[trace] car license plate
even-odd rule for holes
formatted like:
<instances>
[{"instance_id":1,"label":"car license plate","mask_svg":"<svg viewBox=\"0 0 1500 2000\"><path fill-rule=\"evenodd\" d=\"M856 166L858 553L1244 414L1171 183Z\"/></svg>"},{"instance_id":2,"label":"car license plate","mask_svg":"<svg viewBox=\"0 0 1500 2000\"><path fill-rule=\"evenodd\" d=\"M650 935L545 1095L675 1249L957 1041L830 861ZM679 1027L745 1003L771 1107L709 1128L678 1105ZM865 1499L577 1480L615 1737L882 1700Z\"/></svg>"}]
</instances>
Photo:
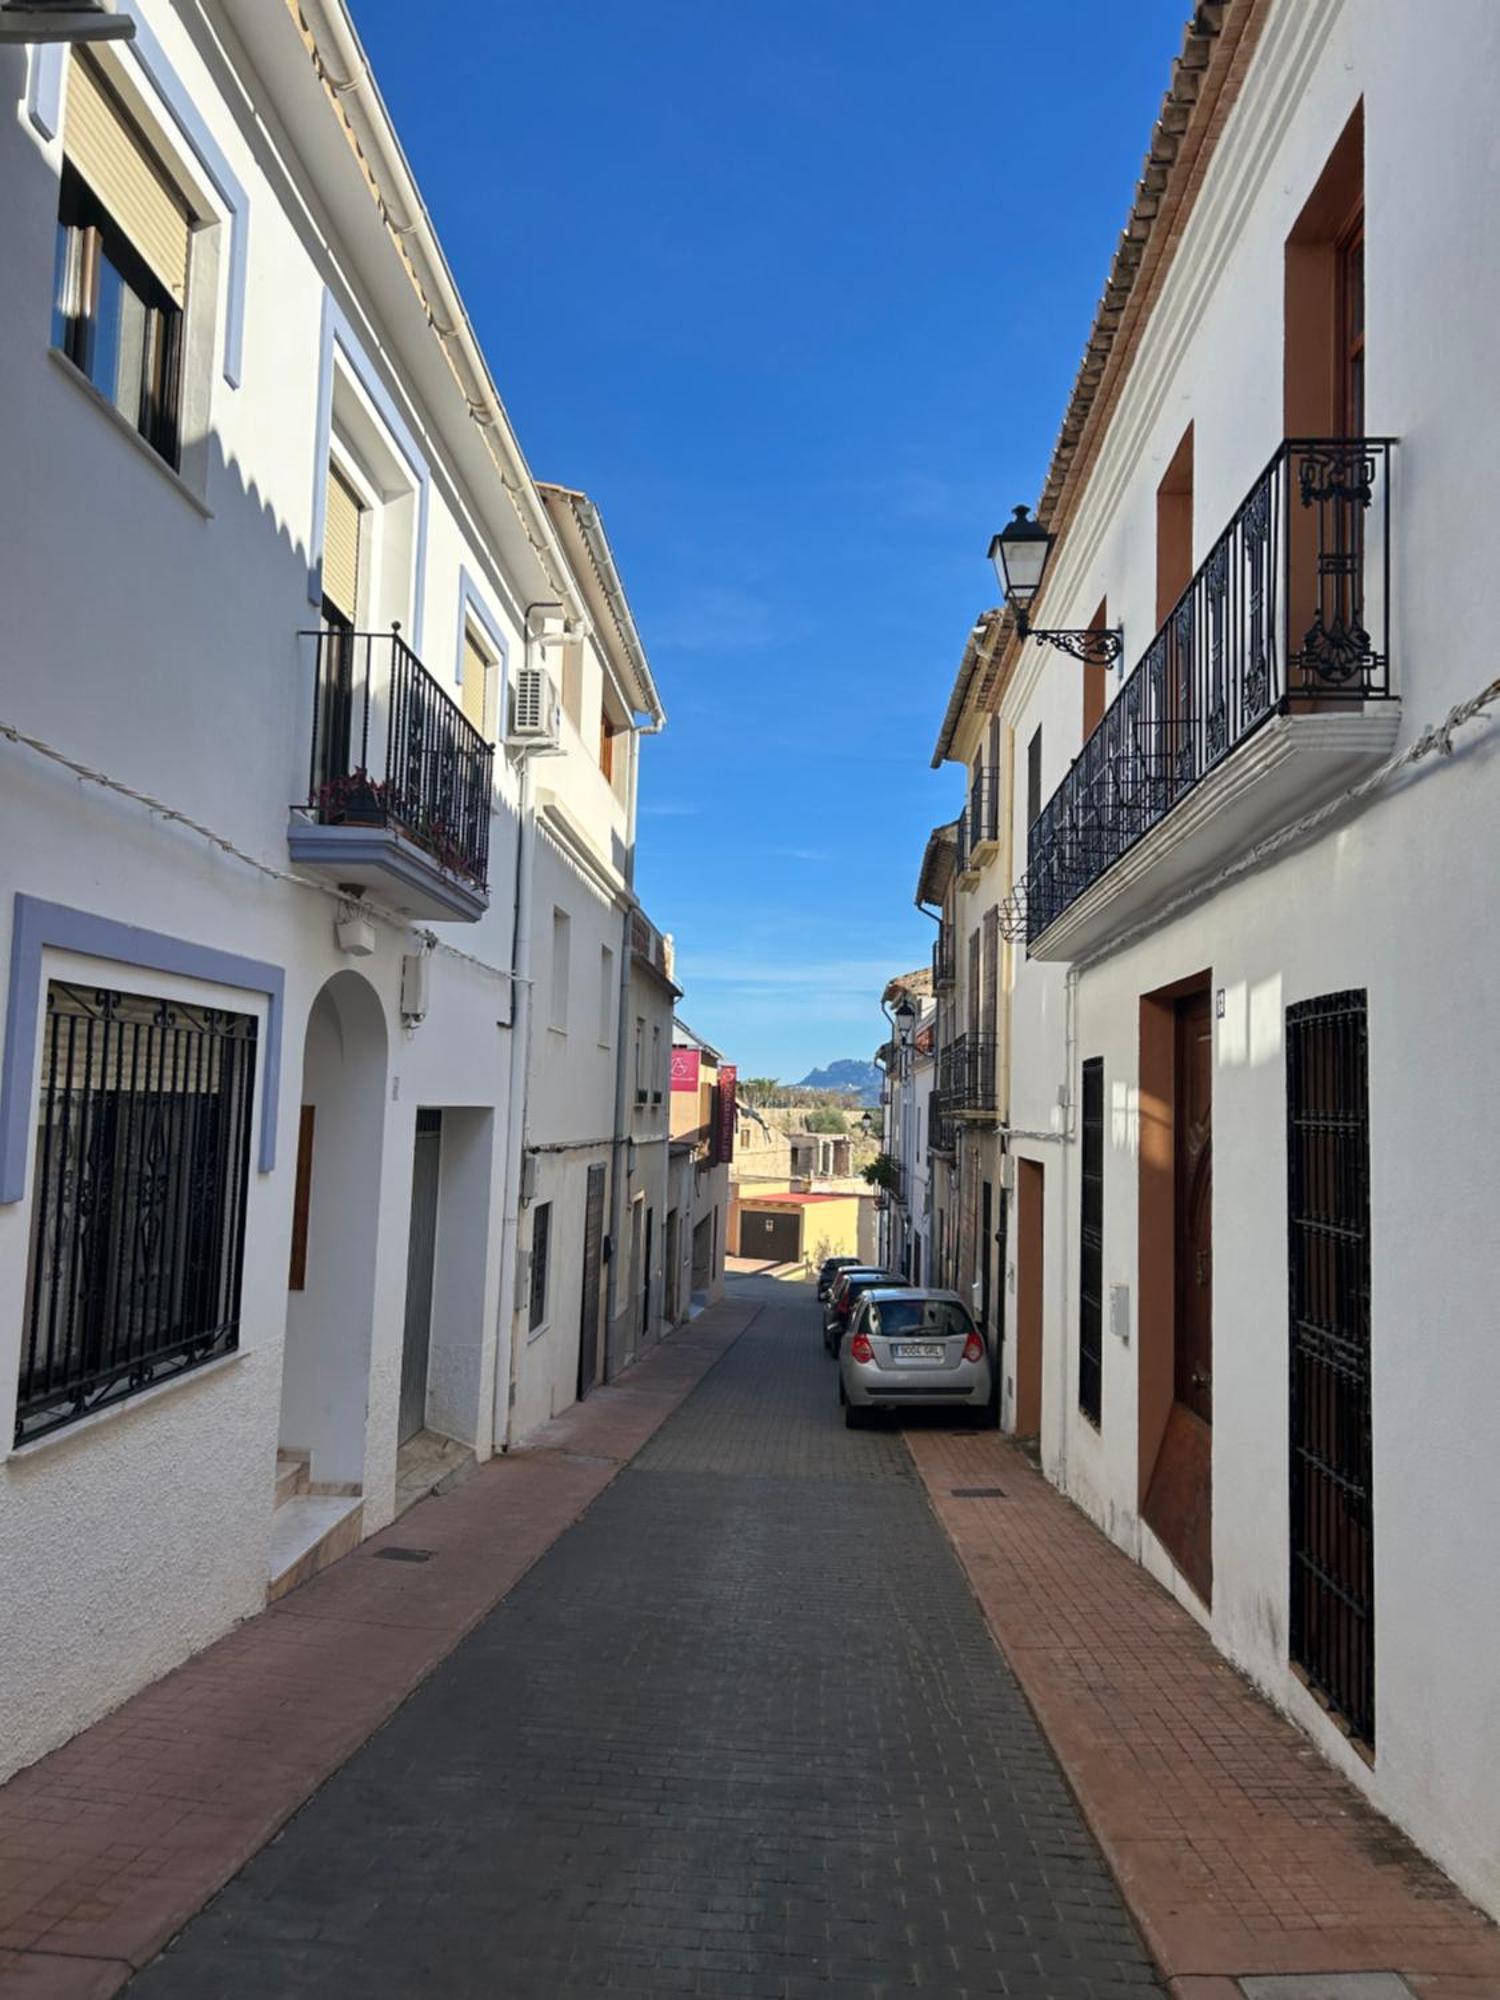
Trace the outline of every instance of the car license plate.
<instances>
[{"instance_id":1,"label":"car license plate","mask_svg":"<svg viewBox=\"0 0 1500 2000\"><path fill-rule=\"evenodd\" d=\"M940 1360L944 1358L946 1347L941 1343L905 1342L892 1342L892 1359L901 1360Z\"/></svg>"}]
</instances>

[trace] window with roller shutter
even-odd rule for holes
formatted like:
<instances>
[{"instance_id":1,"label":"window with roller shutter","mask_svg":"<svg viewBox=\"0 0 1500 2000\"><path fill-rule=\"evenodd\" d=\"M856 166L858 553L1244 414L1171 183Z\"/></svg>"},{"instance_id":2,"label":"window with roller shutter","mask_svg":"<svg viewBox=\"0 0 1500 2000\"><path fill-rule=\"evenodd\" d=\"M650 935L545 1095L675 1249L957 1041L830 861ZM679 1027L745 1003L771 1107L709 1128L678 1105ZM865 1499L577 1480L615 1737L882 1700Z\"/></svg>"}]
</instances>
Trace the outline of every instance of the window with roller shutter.
<instances>
[{"instance_id":1,"label":"window with roller shutter","mask_svg":"<svg viewBox=\"0 0 1500 2000\"><path fill-rule=\"evenodd\" d=\"M53 325L53 343L174 468L179 462L179 414L183 348L182 324L187 295L193 215L97 64L78 54L70 64L57 237Z\"/></svg>"}]
</instances>

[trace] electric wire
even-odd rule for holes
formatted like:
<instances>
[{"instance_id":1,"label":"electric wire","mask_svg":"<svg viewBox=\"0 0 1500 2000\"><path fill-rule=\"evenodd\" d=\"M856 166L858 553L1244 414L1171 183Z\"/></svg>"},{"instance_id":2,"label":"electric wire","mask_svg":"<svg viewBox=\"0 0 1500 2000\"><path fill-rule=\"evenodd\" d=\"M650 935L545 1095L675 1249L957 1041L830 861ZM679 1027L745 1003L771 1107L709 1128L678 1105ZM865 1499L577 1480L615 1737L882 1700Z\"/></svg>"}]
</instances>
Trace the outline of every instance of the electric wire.
<instances>
[{"instance_id":1,"label":"electric wire","mask_svg":"<svg viewBox=\"0 0 1500 2000\"><path fill-rule=\"evenodd\" d=\"M78 778L141 806L156 818L196 834L221 853L243 864L267 879L311 891L338 905L341 910L375 917L425 945L428 950L443 953L512 986L522 983L513 972L492 964L440 938L433 931L412 924L402 914L365 897L356 900L335 887L278 867L252 854L200 820L158 798L67 755L48 742L0 718L0 736L65 769Z\"/></svg>"}]
</instances>

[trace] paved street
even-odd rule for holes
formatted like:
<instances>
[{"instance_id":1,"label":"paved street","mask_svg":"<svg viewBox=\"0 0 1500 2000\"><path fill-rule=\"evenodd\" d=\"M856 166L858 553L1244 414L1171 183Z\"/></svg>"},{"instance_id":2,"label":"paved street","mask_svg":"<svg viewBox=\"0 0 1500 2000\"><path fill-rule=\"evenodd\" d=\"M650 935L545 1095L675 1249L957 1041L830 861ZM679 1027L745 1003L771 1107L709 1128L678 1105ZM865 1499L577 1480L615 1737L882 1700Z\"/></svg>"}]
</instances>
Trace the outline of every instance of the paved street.
<instances>
[{"instance_id":1,"label":"paved street","mask_svg":"<svg viewBox=\"0 0 1500 2000\"><path fill-rule=\"evenodd\" d=\"M130 1988L139 2000L327 2000L388 1995L557 1996L613 1991L831 2000L909 1990L1053 2000L1119 2000L1157 1990L1145 1957L1052 1758L990 1636L897 1435L843 1431L808 1288L741 1279L735 1295L761 1301L759 1317L649 1446L417 1693Z\"/></svg>"}]
</instances>

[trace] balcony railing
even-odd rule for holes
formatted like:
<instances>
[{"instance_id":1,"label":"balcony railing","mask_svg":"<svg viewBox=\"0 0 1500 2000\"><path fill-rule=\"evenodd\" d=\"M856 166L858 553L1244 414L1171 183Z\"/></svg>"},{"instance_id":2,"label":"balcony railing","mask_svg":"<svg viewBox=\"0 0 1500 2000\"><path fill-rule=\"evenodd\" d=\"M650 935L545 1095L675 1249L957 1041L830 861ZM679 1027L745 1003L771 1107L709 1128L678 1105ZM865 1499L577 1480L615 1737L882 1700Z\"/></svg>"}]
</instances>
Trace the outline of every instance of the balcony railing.
<instances>
[{"instance_id":1,"label":"balcony railing","mask_svg":"<svg viewBox=\"0 0 1500 2000\"><path fill-rule=\"evenodd\" d=\"M316 675L308 802L303 809L318 825L396 829L444 870L481 890L486 889L494 751L393 628L390 633L358 633L329 628L307 635L315 641Z\"/></svg>"},{"instance_id":2,"label":"balcony railing","mask_svg":"<svg viewBox=\"0 0 1500 2000\"><path fill-rule=\"evenodd\" d=\"M932 949L932 974L934 993L951 991L956 981L956 947L954 933L945 923L940 927Z\"/></svg>"},{"instance_id":3,"label":"balcony railing","mask_svg":"<svg viewBox=\"0 0 1500 2000\"><path fill-rule=\"evenodd\" d=\"M929 1101L928 1150L930 1155L951 1156L955 1149L954 1125L950 1105L945 1090L934 1090Z\"/></svg>"},{"instance_id":4,"label":"balcony railing","mask_svg":"<svg viewBox=\"0 0 1500 2000\"><path fill-rule=\"evenodd\" d=\"M955 1117L996 1115L998 1108L997 1081L997 1043L994 1034L966 1033L958 1037L944 1050L940 1070L940 1085L949 1113Z\"/></svg>"},{"instance_id":5,"label":"balcony railing","mask_svg":"<svg viewBox=\"0 0 1500 2000\"><path fill-rule=\"evenodd\" d=\"M998 771L986 767L971 778L967 802L957 821L957 868L960 875L970 872L982 864L984 849L998 842L999 826L999 796Z\"/></svg>"},{"instance_id":6,"label":"balcony railing","mask_svg":"<svg viewBox=\"0 0 1500 2000\"><path fill-rule=\"evenodd\" d=\"M1026 890L1028 943L1035 940L1241 743L1275 715L1327 713L1391 698L1387 629L1389 562L1389 439L1295 440L1281 444L1030 830Z\"/></svg>"}]
</instances>

